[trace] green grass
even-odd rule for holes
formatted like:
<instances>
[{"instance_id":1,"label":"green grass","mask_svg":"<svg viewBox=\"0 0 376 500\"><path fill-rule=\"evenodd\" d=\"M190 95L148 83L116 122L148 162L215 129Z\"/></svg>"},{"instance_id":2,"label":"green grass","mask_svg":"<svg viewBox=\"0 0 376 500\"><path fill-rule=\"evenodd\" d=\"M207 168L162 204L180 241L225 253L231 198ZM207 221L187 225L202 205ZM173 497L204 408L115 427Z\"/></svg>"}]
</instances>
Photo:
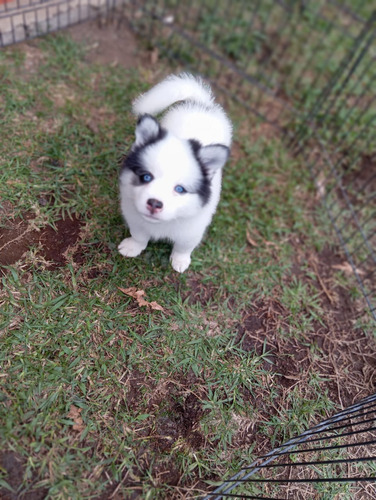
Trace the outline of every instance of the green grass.
<instances>
[{"instance_id":1,"label":"green grass","mask_svg":"<svg viewBox=\"0 0 376 500\"><path fill-rule=\"evenodd\" d=\"M0 229L27 218L40 230L75 215L82 223L80 236L63 266L51 268L39 252L38 244L31 245L21 260L3 270L0 298L0 331L2 347L0 354L0 449L16 453L23 461L18 493L45 487L48 498L92 498L116 488L124 498L135 490L144 498L190 498L257 455L261 442L268 442L269 449L332 412L336 405L315 371L297 371L302 380L287 397L266 345L273 336L287 348L280 355L290 357L287 346L294 338L302 347L319 322L326 324L321 294L304 275L296 277L294 269L301 256L313 251L317 256L327 245L328 231L306 202L315 196L307 173L278 138L236 138L237 156L226 168L221 204L205 241L194 253L190 270L181 276L173 272L168 261L170 246L156 242L137 259L123 259L115 249L125 233L118 205L118 160L133 141L134 121L130 113L131 100L148 86L137 71L86 64L83 49L62 34L32 44L42 54L37 73L25 73L23 46L0 51L0 125L2 129L0 195L2 207ZM244 350L237 334L247 317L268 308L279 308L267 334L262 332L263 350ZM148 311L118 289L133 286L146 291L148 301L157 301L166 312ZM310 355L311 365L327 358L326 354L317 347ZM81 409L81 429L75 430L71 407ZM245 440L243 432L253 422L255 442ZM10 480L2 465L0 488ZM238 109L233 117L240 130L241 118ZM247 229L257 245L247 243Z\"/></svg>"}]
</instances>

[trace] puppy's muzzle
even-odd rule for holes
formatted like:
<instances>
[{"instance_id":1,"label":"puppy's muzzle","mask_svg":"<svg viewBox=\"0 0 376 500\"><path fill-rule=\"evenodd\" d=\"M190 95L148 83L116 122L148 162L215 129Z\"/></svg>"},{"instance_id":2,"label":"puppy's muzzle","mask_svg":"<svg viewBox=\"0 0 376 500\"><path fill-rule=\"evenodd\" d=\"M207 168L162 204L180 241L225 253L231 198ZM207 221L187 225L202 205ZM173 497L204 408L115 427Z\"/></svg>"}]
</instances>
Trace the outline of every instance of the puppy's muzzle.
<instances>
[{"instance_id":1,"label":"puppy's muzzle","mask_svg":"<svg viewBox=\"0 0 376 500\"><path fill-rule=\"evenodd\" d=\"M148 199L147 202L147 208L152 215L161 211L163 207L163 203L160 201L156 199Z\"/></svg>"}]
</instances>

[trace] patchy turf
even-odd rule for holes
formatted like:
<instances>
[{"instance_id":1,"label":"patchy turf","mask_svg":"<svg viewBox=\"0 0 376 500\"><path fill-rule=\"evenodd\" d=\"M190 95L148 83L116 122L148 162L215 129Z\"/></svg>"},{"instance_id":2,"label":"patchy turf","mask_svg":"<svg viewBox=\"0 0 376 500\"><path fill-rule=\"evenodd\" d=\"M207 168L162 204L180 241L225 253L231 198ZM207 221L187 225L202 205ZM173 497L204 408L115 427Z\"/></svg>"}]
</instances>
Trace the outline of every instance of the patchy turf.
<instances>
[{"instance_id":1,"label":"patchy turf","mask_svg":"<svg viewBox=\"0 0 376 500\"><path fill-rule=\"evenodd\" d=\"M240 110L230 107L237 129L232 159L226 170L220 207L205 242L194 252L191 269L181 277L171 270L168 244L153 244L137 259L123 259L115 250L124 233L117 197L118 160L133 140L134 120L130 113L130 100L160 76L161 66L153 65L127 32L129 59L123 60L100 46L114 30L111 25L96 29L90 24L82 41L78 31L16 46L0 53L0 125L2 129L0 191L1 334L0 373L0 498L193 498L236 470L243 464L344 406L374 391L376 346L365 307L354 284L350 270L321 213L308 175L269 126L242 119ZM133 291L143 291L142 298L161 307L142 306ZM335 495L344 491L339 484Z\"/></svg>"}]
</instances>

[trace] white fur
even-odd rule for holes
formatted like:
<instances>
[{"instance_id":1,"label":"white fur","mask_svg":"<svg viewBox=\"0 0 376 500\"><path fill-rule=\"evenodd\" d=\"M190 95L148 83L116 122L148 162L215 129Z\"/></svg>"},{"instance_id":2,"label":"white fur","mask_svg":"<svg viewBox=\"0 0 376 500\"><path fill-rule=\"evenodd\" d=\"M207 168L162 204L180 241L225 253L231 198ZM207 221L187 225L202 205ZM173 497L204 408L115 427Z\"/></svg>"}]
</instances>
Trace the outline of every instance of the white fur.
<instances>
[{"instance_id":1,"label":"white fur","mask_svg":"<svg viewBox=\"0 0 376 500\"><path fill-rule=\"evenodd\" d=\"M214 214L220 197L222 168L227 158L232 136L232 126L221 106L215 103L210 87L200 79L187 74L169 77L135 100L133 104L134 113L138 115L155 114L174 104L161 119L160 126L167 132L163 138L152 143L148 143L159 132L159 126L153 117L142 117L136 129L136 139L130 153L137 151L137 165L141 165L138 171L151 173L153 179L150 183L139 184L138 177L130 168L123 168L120 179L121 210L132 236L125 239L119 245L120 254L129 257L135 257L143 251L150 240L167 239L173 243L171 258L172 267L179 272L184 272L190 264L192 251L200 242ZM196 153L211 180L211 195L207 203L203 203L203 197L197 193L202 177L202 171L189 142L190 138L199 141L202 147ZM162 208L150 209L150 200L155 200L163 204ZM183 186L188 193L180 194L175 191L175 186Z\"/></svg>"},{"instance_id":2,"label":"white fur","mask_svg":"<svg viewBox=\"0 0 376 500\"><path fill-rule=\"evenodd\" d=\"M184 73L180 75L171 75L144 94L140 95L133 103L133 111L135 115L149 114L154 115L160 113L173 104L180 101L192 100L196 103L200 103L211 106L214 102L214 97L210 87L201 79L192 75Z\"/></svg>"}]
</instances>

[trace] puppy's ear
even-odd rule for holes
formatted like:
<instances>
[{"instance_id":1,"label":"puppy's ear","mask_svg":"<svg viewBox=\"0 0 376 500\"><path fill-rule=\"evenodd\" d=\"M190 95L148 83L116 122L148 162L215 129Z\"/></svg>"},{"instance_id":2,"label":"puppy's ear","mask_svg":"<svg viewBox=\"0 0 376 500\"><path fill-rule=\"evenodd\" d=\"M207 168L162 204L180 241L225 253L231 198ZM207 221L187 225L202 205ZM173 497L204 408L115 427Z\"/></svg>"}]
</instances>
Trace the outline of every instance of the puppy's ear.
<instances>
[{"instance_id":1,"label":"puppy's ear","mask_svg":"<svg viewBox=\"0 0 376 500\"><path fill-rule=\"evenodd\" d=\"M160 136L161 132L161 128L157 120L150 115L145 114L139 118L138 123L136 127L135 134L136 138L135 143L136 146L141 146L154 141Z\"/></svg>"},{"instance_id":2,"label":"puppy's ear","mask_svg":"<svg viewBox=\"0 0 376 500\"><path fill-rule=\"evenodd\" d=\"M210 145L201 147L197 152L198 157L204 166L209 177L213 177L214 173L223 167L227 160L229 156L229 148L223 145L219 144Z\"/></svg>"}]
</instances>

